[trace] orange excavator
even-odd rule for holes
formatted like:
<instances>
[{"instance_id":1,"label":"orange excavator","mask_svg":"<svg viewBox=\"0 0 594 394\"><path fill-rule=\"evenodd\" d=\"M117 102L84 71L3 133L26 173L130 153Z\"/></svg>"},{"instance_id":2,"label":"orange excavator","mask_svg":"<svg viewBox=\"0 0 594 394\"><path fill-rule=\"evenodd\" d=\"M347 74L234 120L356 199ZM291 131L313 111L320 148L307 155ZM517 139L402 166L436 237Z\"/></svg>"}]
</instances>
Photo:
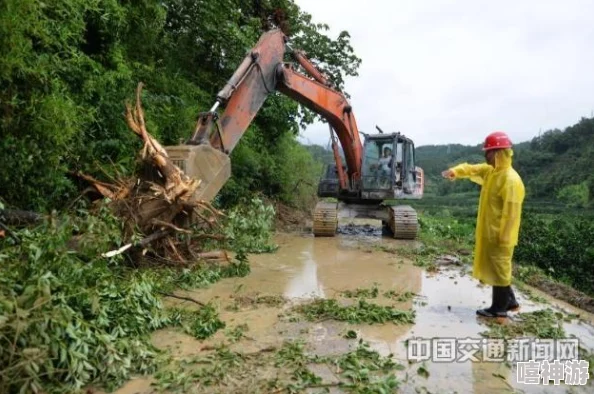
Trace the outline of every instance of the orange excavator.
<instances>
[{"instance_id":1,"label":"orange excavator","mask_svg":"<svg viewBox=\"0 0 594 394\"><path fill-rule=\"evenodd\" d=\"M415 239L419 229L416 211L408 205L383 205L385 200L422 199L424 183L423 170L415 165L415 150L413 141L399 133L385 133L377 126L378 134L360 133L351 106L344 95L335 89L325 76L308 60L302 51L291 49L287 36L279 29L273 29L263 34L216 97L216 101L210 111L199 114L197 125L191 137L182 145L165 147L172 161L188 175L202 181L193 198L209 201L213 199L231 176L231 164L229 156L270 94L278 91L323 117L329 124L335 163L327 167L318 187L318 195L321 199L314 211L313 232L315 236L335 236L340 218L364 218L379 219L388 225L396 239ZM293 63L284 62L284 56L288 51L309 76L299 73ZM216 110L221 106L226 108L220 117ZM337 140L341 145L344 161L338 146ZM364 136L363 144L360 135Z\"/></svg>"}]
</instances>

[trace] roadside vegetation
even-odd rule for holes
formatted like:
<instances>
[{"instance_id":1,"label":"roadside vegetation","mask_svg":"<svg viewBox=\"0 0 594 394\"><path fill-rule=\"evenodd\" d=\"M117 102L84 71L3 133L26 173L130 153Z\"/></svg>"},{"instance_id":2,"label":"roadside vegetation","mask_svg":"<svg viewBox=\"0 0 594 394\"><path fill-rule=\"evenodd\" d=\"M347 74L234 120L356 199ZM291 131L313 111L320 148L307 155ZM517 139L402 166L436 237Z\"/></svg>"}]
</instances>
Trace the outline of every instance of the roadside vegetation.
<instances>
[{"instance_id":1,"label":"roadside vegetation","mask_svg":"<svg viewBox=\"0 0 594 394\"><path fill-rule=\"evenodd\" d=\"M164 146L176 144L192 135L197 114L211 107L219 91L263 32L277 26L291 36L293 47L305 50L340 89L346 76L356 75L360 60L355 54L346 31L333 38L326 35L329 26L317 24L291 0L257 2L221 1L186 2L149 0L138 2L88 1L72 0L51 3L9 0L0 4L0 169L0 350L0 393L33 392L76 392L90 385L114 389L135 374L155 373L165 355L149 343L152 331L172 326L200 340L226 328L214 305L197 303L198 309L165 308L164 297L176 298L175 290L205 287L227 277L247 275L250 271L248 254L272 252L277 248L271 241L276 211L269 202L279 202L294 209L307 209L312 203L321 166L297 140L300 125L311 123L316 117L282 95L271 94L232 155L232 177L214 202L215 208L224 210L217 233L201 238L201 252L228 251L231 259L176 259L189 231L166 222L175 234L163 241L172 255L154 260L143 246L134 253L103 254L143 240L137 228L127 228L108 206L110 198L91 203L79 174L91 175L100 187L136 173L140 142L128 128L124 105L140 82L146 129ZM8 222L9 212L37 212L33 223Z\"/></svg>"},{"instance_id":2,"label":"roadside vegetation","mask_svg":"<svg viewBox=\"0 0 594 394\"><path fill-rule=\"evenodd\" d=\"M552 213L547 209L543 211L528 202L523 212L519 243L516 248L514 258L514 277L520 286L524 283L535 287L585 310L594 311L594 279L590 273L594 262L594 220L588 211L576 215L570 212ZM445 198L431 198L411 204L420 212L421 236L422 245L417 249L397 248L394 252L405 254L414 259L415 264L431 269L435 269L435 261L442 255L453 255L462 262L471 264L474 240L478 195L462 195Z\"/></svg>"},{"instance_id":3,"label":"roadside vegetation","mask_svg":"<svg viewBox=\"0 0 594 394\"><path fill-rule=\"evenodd\" d=\"M197 339L203 339L226 327L211 304L201 304L196 311L164 307L163 297L175 297L174 291L181 288L194 289L204 287L228 277L247 275L250 271L246 254L274 250L274 245L270 243L270 225L274 214L265 206L261 208L254 202L247 228L240 211L230 210L227 224L227 234L248 233L241 237L230 237L224 242L235 258L225 263L195 261L193 265L179 267L147 264L141 267L136 266L137 262L118 255L107 259L100 254L110 250L121 236L122 224L107 209L94 216L83 207L66 214L57 214L38 226L17 231L20 242L16 244L10 237L0 241L0 340L2 344L0 352L0 391L4 393L19 392L73 392L91 383L113 389L135 374L153 373L159 365L163 354L150 344L149 335L156 330L165 327L177 327ZM83 234L73 248L74 234Z\"/></svg>"},{"instance_id":4,"label":"roadside vegetation","mask_svg":"<svg viewBox=\"0 0 594 394\"><path fill-rule=\"evenodd\" d=\"M361 61L351 46L348 32L344 31L333 37L328 34L328 26L316 23L292 0L277 0L250 2L235 0L178 1L174 0L132 2L67 0L49 4L32 0L6 0L0 6L0 110L0 182L3 186L0 196L7 207L46 212L61 208L80 194L80 182L73 174L81 172L105 181L132 173L139 144L135 136L129 132L124 116L124 101L132 99L137 83L144 83L142 102L145 108L147 128L163 146L176 144L191 137L198 113L209 110L220 91L264 31L277 27L289 34L292 47L303 50L340 90L344 87L344 78L356 75ZM232 177L217 198L217 207L229 207L256 192L294 206L310 203L322 168L296 139L301 125L309 124L318 117L282 94L271 94L232 154Z\"/></svg>"}]
</instances>

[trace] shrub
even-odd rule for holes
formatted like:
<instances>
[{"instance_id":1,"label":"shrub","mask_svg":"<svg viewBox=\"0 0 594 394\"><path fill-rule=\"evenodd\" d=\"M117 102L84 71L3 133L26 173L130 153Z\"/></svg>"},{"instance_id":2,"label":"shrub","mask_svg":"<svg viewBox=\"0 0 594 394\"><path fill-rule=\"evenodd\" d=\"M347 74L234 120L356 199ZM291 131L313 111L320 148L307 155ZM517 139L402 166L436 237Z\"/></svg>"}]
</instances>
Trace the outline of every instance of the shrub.
<instances>
[{"instance_id":1,"label":"shrub","mask_svg":"<svg viewBox=\"0 0 594 394\"><path fill-rule=\"evenodd\" d=\"M535 265L559 280L567 282L575 288L594 295L594 276L592 276L592 268L594 264L594 223L591 219L579 217L558 215L540 215L532 213L526 213L523 219L520 232L520 241L515 253L515 258L520 262Z\"/></svg>"}]
</instances>

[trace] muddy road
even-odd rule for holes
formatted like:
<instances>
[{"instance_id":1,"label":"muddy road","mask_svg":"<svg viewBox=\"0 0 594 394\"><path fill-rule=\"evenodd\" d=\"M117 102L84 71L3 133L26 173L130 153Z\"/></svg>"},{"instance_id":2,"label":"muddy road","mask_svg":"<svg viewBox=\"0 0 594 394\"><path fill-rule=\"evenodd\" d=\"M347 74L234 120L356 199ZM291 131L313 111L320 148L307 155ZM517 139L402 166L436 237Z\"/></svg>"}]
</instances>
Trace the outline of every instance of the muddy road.
<instances>
[{"instance_id":1,"label":"muddy road","mask_svg":"<svg viewBox=\"0 0 594 394\"><path fill-rule=\"evenodd\" d=\"M157 331L153 337L154 344L172 355L172 366L167 372L132 380L116 392L121 394L170 392L223 393L290 392L268 382L281 380L303 382L304 392L362 392L338 385L349 365L355 364L356 375L363 370L372 374L379 361L358 366L359 359L338 363L335 359L353 351L363 343L393 364L388 373L396 376L397 383L386 384L383 392L419 393L582 392L594 392L591 378L587 386L560 384L523 384L517 382L516 362L465 361L461 362L433 359L412 361L407 357L413 338L439 338L443 341L467 339L469 343L483 344L486 339L481 333L490 332L496 337L498 330L513 330L520 315L512 313L512 320L490 327L489 322L475 316L475 309L490 304L491 288L481 286L471 277L468 265L447 265L428 272L397 253L381 251L397 247L415 248L418 244L394 240L380 235L365 236L342 234L334 238L315 238L311 235L281 234L275 238L279 248L274 254L250 255L251 272L247 277L225 279L205 289L178 293L203 302L214 302L226 327L202 342L174 329ZM560 314L551 321L541 322L544 331L547 324L558 324L568 336L575 335L583 348L594 349L594 317L532 289L529 294L515 288L522 313L551 308ZM334 362L311 362L282 350L287 341L299 341L304 348L300 352L321 357L335 357ZM357 316L354 309L335 314L336 305L357 305L361 299L376 306ZM314 299L337 300L337 304L321 304L300 314L297 306L310 304ZM536 321L536 333L516 331L522 337L546 336ZM172 305L197 308L192 302L168 300ZM352 381L359 379L359 389L367 384L357 376L350 375ZM207 361L204 357L205 353L214 355ZM390 313L380 307L392 308Z\"/></svg>"}]
</instances>

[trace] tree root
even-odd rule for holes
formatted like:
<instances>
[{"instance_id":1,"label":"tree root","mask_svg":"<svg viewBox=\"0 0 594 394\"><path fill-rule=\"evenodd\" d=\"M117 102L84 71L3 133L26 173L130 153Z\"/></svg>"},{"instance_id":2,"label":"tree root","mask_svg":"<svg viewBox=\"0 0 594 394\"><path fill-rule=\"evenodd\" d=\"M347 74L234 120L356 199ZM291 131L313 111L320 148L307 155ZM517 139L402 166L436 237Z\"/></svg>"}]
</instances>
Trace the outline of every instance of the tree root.
<instances>
[{"instance_id":1,"label":"tree root","mask_svg":"<svg viewBox=\"0 0 594 394\"><path fill-rule=\"evenodd\" d=\"M126 102L125 118L129 128L144 142L140 154L140 169L132 179L119 179L112 183L103 182L88 175L77 173L75 175L86 182L91 188L104 197L110 200L109 205L114 214L124 222L124 233L125 245L117 249L104 253L103 257L110 257L140 249L143 256L147 253L151 253L153 257L169 264L188 264L197 258L207 260L229 260L227 254L221 251L211 252L201 249L207 239L209 244L219 248L224 240L220 221L225 215L206 201L198 201L191 198L202 181L188 177L181 169L174 164L163 147L147 130L141 100L143 84L139 82L136 92L136 102L134 106ZM132 241L140 236L140 241Z\"/></svg>"}]
</instances>

